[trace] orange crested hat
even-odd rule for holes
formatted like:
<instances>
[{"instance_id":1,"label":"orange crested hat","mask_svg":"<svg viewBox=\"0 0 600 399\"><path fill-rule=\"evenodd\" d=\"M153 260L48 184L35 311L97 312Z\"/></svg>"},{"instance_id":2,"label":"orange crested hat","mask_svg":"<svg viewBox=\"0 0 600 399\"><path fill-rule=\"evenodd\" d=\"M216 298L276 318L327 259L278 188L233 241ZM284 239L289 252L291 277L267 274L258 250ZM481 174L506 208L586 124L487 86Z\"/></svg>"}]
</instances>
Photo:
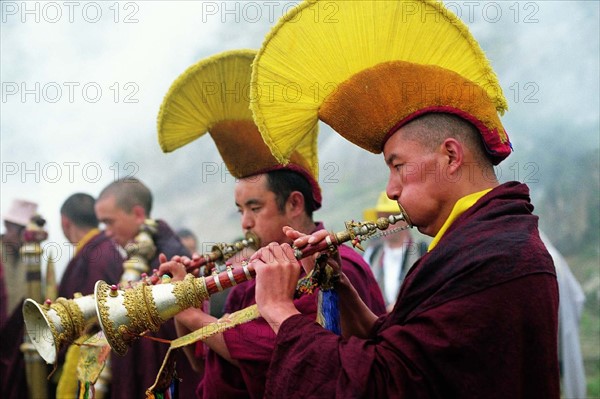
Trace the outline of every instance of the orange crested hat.
<instances>
[{"instance_id":1,"label":"orange crested hat","mask_svg":"<svg viewBox=\"0 0 600 399\"><path fill-rule=\"evenodd\" d=\"M358 1L310 0L303 2L284 16L266 38L253 66L251 87L256 94L263 88L272 88L269 96L257 96L251 107L259 129L274 156L281 162L286 162L298 144L316 132L314 127L320 119L348 140L373 153L380 153L390 135L415 118L428 113L450 113L469 121L478 129L490 159L496 165L511 153L511 144L499 117L508 109L497 78L480 46L463 23L438 0L364 0ZM295 94L292 101L290 91Z\"/></svg>"},{"instance_id":2,"label":"orange crested hat","mask_svg":"<svg viewBox=\"0 0 600 399\"><path fill-rule=\"evenodd\" d=\"M249 106L252 101L250 86L251 68L257 51L247 50L235 50L221 53L200 61L190 67L174 81L163 101L158 117L158 140L163 152L170 152L195 140L208 132L214 141L220 154L230 173L237 178L243 178L280 169L291 170L304 176L311 185L314 199L318 210L322 202L321 191L318 184L317 133L318 128L315 124L312 132L295 145L289 156L288 163L284 166L274 157L264 141L255 123Z\"/></svg>"}]
</instances>

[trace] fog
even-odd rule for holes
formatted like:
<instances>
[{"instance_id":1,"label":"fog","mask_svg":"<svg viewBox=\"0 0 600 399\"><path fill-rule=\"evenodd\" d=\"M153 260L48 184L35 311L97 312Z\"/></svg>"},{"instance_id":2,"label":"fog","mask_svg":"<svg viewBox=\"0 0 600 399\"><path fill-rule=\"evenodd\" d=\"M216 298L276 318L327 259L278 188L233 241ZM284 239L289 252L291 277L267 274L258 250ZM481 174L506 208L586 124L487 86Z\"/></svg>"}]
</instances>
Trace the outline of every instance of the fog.
<instances>
[{"instance_id":1,"label":"fog","mask_svg":"<svg viewBox=\"0 0 600 399\"><path fill-rule=\"evenodd\" d=\"M207 136L171 154L163 154L157 145L156 118L164 95L177 76L200 59L225 50L244 48L258 49L270 28L293 3L273 1L257 2L164 1L106 2L1 2L1 68L2 94L0 123L2 176L1 211L6 212L13 198L22 198L37 202L50 234L44 248L57 257L57 273L60 277L71 251L60 229L59 207L68 196L78 191L97 195L106 184L118 177L136 176L146 183L156 195L153 216L164 218L174 227L193 227L204 243L233 239L240 232L231 193L234 181L224 170L211 140ZM510 107L503 121L516 150L503 172L522 180L525 162L536 162L538 153L557 152L567 161L570 154L599 147L599 3L584 1L492 2L446 2L471 28L496 70ZM326 200L321 215L337 228L344 218L360 218L362 209L375 201L385 182L385 168L380 158L353 147L324 125L320 137L321 182ZM351 194L343 183L353 176L363 183L359 194ZM341 215L333 197L357 210L353 215Z\"/></svg>"}]
</instances>

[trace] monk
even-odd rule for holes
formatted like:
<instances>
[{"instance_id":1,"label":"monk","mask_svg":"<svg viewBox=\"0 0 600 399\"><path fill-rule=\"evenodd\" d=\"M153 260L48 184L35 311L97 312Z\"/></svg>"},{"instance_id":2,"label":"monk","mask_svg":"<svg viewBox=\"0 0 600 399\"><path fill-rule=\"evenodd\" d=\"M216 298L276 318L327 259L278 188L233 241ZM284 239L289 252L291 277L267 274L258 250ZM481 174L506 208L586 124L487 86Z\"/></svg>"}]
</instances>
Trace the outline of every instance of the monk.
<instances>
[{"instance_id":1,"label":"monk","mask_svg":"<svg viewBox=\"0 0 600 399\"><path fill-rule=\"evenodd\" d=\"M102 280L112 284L118 284L123 271L123 265L124 259L114 243L98 228L99 223L94 210L95 200L91 195L84 193L75 193L68 197L62 205L60 211L62 232L69 242L75 246L74 257L69 261L58 286L58 297L73 298L76 293L84 295L93 294L95 285L98 280ZM56 390L56 397L67 397L77 395L79 387L76 370L79 357L79 346L74 345L69 348L69 353L65 362L65 350L59 354L58 361L60 371L54 376L59 376L58 383L54 377L51 381L51 389ZM96 388L99 392L103 388L101 384L97 384Z\"/></svg>"},{"instance_id":2,"label":"monk","mask_svg":"<svg viewBox=\"0 0 600 399\"><path fill-rule=\"evenodd\" d=\"M498 183L478 132L473 125L454 115L431 113L417 118L399 128L384 144L383 155L389 170L387 194L404 208L419 231L434 238L427 253L410 270L401 289L396 305L390 314L379 318L366 308L343 273L338 287L346 338L332 334L301 315L292 302L293 291L301 269L289 245L273 243L256 253L251 260L256 268L256 301L260 312L278 336L268 375L265 397L356 398L559 398L557 339L558 289L552 260L539 236L537 216L533 215L527 186L518 182ZM285 231L297 246L321 242L326 234L319 232L308 236L287 227Z\"/></svg>"},{"instance_id":3,"label":"monk","mask_svg":"<svg viewBox=\"0 0 600 399\"><path fill-rule=\"evenodd\" d=\"M509 108L492 65L466 25L442 3L425 0L381 1L357 1L313 0L302 2L295 11L288 13L270 33L253 64L253 84L279 85L296 81L303 93L311 86L329 84L336 89L320 100L290 102L281 94L259 99L251 105L255 119L261 122L261 136L282 162L307 134L307 121L323 121L344 138L372 153L382 153L389 172L386 194L404 210L413 227L433 238L426 253L408 271L391 313L379 318L362 304L341 268L340 297L343 337L335 336L298 313L290 299L301 268L287 244L272 244L252 255L257 274L256 300L259 311L278 336L267 379L265 398L274 398L559 398L559 372L557 352L558 288L552 259L541 240L527 185L516 182L499 183L493 168L512 153L512 144L500 118ZM307 243L320 243L326 235L320 231L307 236L287 227L284 232L300 247ZM335 23L313 20L311 12L325 6L336 8ZM302 79L293 80L301 70ZM303 261L306 270L313 265Z\"/></svg>"},{"instance_id":4,"label":"monk","mask_svg":"<svg viewBox=\"0 0 600 399\"><path fill-rule=\"evenodd\" d=\"M113 242L102 232L98 228L99 223L94 212L95 199L90 195L82 193L77 193L70 196L63 204L61 208L61 225L64 235L75 246L75 254L68 264L62 277L59 287L58 295L67 298L72 298L76 292L86 295L93 293L95 284L99 279L117 285L123 272L123 263L124 259Z\"/></svg>"},{"instance_id":5,"label":"monk","mask_svg":"<svg viewBox=\"0 0 600 399\"><path fill-rule=\"evenodd\" d=\"M191 127L195 138L209 131L229 172L237 179L234 196L243 232L255 235L263 246L273 242L292 242L281 230L287 224L307 234L324 229L323 223L314 220L314 212L321 208L322 200L321 188L318 183L318 168L316 142L310 141L291 154L292 162L283 166L272 156L262 138L249 110L249 97L216 96L195 86L193 82L213 82L228 90L249 87L252 63L256 54L250 50L235 50L218 54L198 62L175 81L164 101L159 118L159 141L164 150L170 150L190 141L184 137L189 135L178 126L186 125ZM188 345L185 349L188 358L197 370L203 370L203 377L197 391L197 398L262 398L266 388L266 376L275 343L275 335L265 319L259 318L205 339L194 354ZM340 251L342 263L363 301L376 315L385 313L383 297L371 270L358 253L349 247L342 247ZM179 335L187 334L218 320L200 309L190 308L176 315L175 320ZM226 302L225 311L231 313L255 304L254 293L254 280L232 287ZM159 273L170 273L173 282L183 279L186 274L184 263L190 260L180 257L167 262L164 256ZM317 314L318 293L313 293L296 299L294 303L307 318L315 321ZM188 103L188 113L172 112L181 108L181 102ZM205 125L197 124L199 120L205 121ZM193 93L199 97L188 96Z\"/></svg>"},{"instance_id":6,"label":"monk","mask_svg":"<svg viewBox=\"0 0 600 399\"><path fill-rule=\"evenodd\" d=\"M95 204L95 212L99 221L105 225L105 234L123 248L132 243L145 221L149 218L153 203L153 196L148 187L138 179L124 178L111 183L102 190ZM133 343L126 356L112 355L111 360L112 374L111 389L111 399L143 397L144 393L153 383L168 348L167 344L143 338ZM169 225L164 220L157 220L157 230L152 236L157 253L149 260L150 267L159 267L159 253L171 257L178 255L191 256ZM182 354L177 354L177 371L181 381L178 385L180 397L193 397L199 377L188 367L186 357ZM166 321L154 335L158 337L171 340L177 337L173 321Z\"/></svg>"}]
</instances>

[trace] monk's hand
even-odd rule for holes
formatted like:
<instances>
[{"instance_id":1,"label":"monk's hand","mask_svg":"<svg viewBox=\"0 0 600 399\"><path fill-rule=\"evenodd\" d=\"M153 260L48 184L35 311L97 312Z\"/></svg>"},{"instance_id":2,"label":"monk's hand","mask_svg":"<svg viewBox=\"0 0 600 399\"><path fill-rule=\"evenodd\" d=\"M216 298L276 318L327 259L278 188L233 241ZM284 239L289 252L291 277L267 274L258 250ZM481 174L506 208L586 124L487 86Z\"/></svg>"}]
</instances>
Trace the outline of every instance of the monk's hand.
<instances>
[{"instance_id":1,"label":"monk's hand","mask_svg":"<svg viewBox=\"0 0 600 399\"><path fill-rule=\"evenodd\" d=\"M187 273L190 273L197 277L199 276L199 268L192 268L191 272L189 270L191 266L198 263L201 257L201 255L194 253L191 258L190 258L186 256L176 255L171 258L171 260L177 262L181 263L188 269Z\"/></svg>"},{"instance_id":2,"label":"monk's hand","mask_svg":"<svg viewBox=\"0 0 600 399\"><path fill-rule=\"evenodd\" d=\"M269 323L276 333L281 323L289 317L300 313L293 304L293 298L300 272L300 265L296 259L292 248L287 244L272 243L253 254L250 260L256 272L256 287L255 298L260 313Z\"/></svg>"},{"instance_id":3,"label":"monk's hand","mask_svg":"<svg viewBox=\"0 0 600 399\"><path fill-rule=\"evenodd\" d=\"M174 262L182 263L185 267L192 265L194 257L193 256L191 260L189 257L180 255L174 255L171 259L171 261L176 261Z\"/></svg>"},{"instance_id":4,"label":"monk's hand","mask_svg":"<svg viewBox=\"0 0 600 399\"><path fill-rule=\"evenodd\" d=\"M294 247L301 249L309 244L316 244L326 239L329 234L326 230L319 230L309 235L300 232L288 226L283 227L283 231L286 236L293 241Z\"/></svg>"},{"instance_id":5,"label":"monk's hand","mask_svg":"<svg viewBox=\"0 0 600 399\"><path fill-rule=\"evenodd\" d=\"M284 234L293 241L293 246L301 250L310 244L317 244L322 241L324 241L329 234L326 230L320 230L310 235L302 233L286 225L283 229ZM309 274L314 268L316 261L320 254L316 252L315 254L302 258L300 262L306 274Z\"/></svg>"},{"instance_id":6,"label":"monk's hand","mask_svg":"<svg viewBox=\"0 0 600 399\"><path fill-rule=\"evenodd\" d=\"M190 259L186 257L175 256L168 262L165 255L161 253L159 256L159 262L161 263L158 270L158 273L160 276L167 275L171 276L171 281L180 281L184 279L187 273L186 267L184 263L185 259L181 259L183 258Z\"/></svg>"}]
</instances>

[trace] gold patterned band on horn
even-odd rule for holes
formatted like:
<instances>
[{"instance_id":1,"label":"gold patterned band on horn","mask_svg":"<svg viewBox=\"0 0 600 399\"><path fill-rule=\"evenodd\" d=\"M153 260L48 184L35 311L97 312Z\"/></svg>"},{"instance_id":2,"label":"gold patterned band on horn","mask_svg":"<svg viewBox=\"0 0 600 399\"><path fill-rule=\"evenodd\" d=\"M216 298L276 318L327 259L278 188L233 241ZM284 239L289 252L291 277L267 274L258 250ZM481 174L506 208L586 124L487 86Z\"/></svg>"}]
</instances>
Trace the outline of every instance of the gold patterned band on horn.
<instances>
[{"instance_id":1,"label":"gold patterned band on horn","mask_svg":"<svg viewBox=\"0 0 600 399\"><path fill-rule=\"evenodd\" d=\"M139 335L147 331L157 331L164 322L180 312L188 308L201 306L202 302L210 297L206 284L205 278L195 278L189 273L184 280L168 284L148 285L141 282L131 289L121 290L102 281L97 282L95 291L99 321L108 342L118 355L124 355L132 341Z\"/></svg>"},{"instance_id":2,"label":"gold patterned band on horn","mask_svg":"<svg viewBox=\"0 0 600 399\"><path fill-rule=\"evenodd\" d=\"M135 331L157 331L164 321L160 316L152 295L148 295L147 290L151 288L144 284L140 284L135 289L125 290L123 303L131 321L129 329Z\"/></svg>"},{"instance_id":3,"label":"gold patterned band on horn","mask_svg":"<svg viewBox=\"0 0 600 399\"><path fill-rule=\"evenodd\" d=\"M65 327L63 335L60 340L64 340L70 342L77 338L84 330L86 321L85 321L83 313L74 301L67 300L66 298L58 298L55 303L56 307L55 309Z\"/></svg>"},{"instance_id":4,"label":"gold patterned band on horn","mask_svg":"<svg viewBox=\"0 0 600 399\"><path fill-rule=\"evenodd\" d=\"M204 278L196 278L191 274L187 274L183 281L174 283L173 292L176 299L177 303L183 310L192 307L199 308L204 300L209 298L209 294L206 286L206 282Z\"/></svg>"},{"instance_id":5,"label":"gold patterned band on horn","mask_svg":"<svg viewBox=\"0 0 600 399\"><path fill-rule=\"evenodd\" d=\"M111 289L110 285L103 281L97 281L95 288L95 292L97 312L101 327L110 346L117 353L123 355L127 352L128 346L125 342L126 337L122 337L126 331L126 326L119 326L118 330L113 319L110 315L110 309L107 303L110 296Z\"/></svg>"}]
</instances>

